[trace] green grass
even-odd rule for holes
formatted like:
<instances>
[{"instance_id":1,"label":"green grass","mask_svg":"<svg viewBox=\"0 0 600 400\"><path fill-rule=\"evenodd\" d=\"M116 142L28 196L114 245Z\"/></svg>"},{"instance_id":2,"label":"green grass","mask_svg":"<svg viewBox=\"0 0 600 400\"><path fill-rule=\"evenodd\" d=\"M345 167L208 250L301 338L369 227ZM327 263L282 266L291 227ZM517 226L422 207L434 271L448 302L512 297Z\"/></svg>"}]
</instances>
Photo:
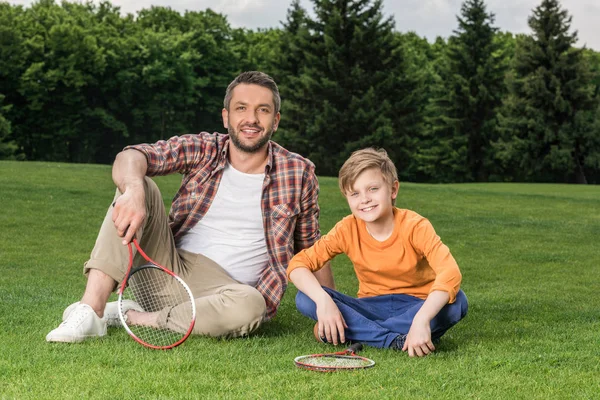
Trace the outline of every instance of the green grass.
<instances>
[{"instance_id":1,"label":"green grass","mask_svg":"<svg viewBox=\"0 0 600 400\"><path fill-rule=\"evenodd\" d=\"M0 162L0 399L145 398L336 399L340 398L399 399L570 399L600 398L600 245L600 187L588 186L513 184L469 184L445 185L401 184L398 206L412 209L429 218L462 267L464 289L470 301L469 316L444 336L435 355L421 359L411 359L404 353L368 348L362 353L378 362L373 369L348 373L323 374L295 369L292 360L296 355L333 349L318 343L312 337L312 322L297 313L293 301L296 289L290 285L277 317L249 338L226 341L195 336L173 351L157 352L140 347L121 329L111 329L106 337L76 345L46 344L45 335L59 323L64 307L80 298L85 285L82 269L114 191L109 166ZM349 212L333 178L321 178L321 222L324 233ZM351 265L341 256L333 264L338 289L354 296L357 288ZM168 204L179 183L178 175L156 179Z\"/></svg>"}]
</instances>

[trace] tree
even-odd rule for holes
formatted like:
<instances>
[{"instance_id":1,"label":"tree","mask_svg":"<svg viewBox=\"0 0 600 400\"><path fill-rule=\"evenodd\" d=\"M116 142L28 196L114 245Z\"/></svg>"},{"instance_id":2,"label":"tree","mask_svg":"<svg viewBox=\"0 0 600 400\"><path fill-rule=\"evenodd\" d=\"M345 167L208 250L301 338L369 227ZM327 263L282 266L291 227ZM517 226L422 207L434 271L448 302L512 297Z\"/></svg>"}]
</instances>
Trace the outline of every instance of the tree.
<instances>
[{"instance_id":1,"label":"tree","mask_svg":"<svg viewBox=\"0 0 600 400\"><path fill-rule=\"evenodd\" d=\"M305 10L300 5L299 0L293 0L287 13L287 17L283 25L273 64L273 77L278 84L282 100L281 109L281 120L280 127L277 133L277 140L289 149L307 156L310 148L312 147L311 140L306 134L307 121L310 121L313 107L313 96L310 92L310 77L302 74L311 56L310 51L312 44L312 33L309 27L310 21Z\"/></svg>"},{"instance_id":2,"label":"tree","mask_svg":"<svg viewBox=\"0 0 600 400\"><path fill-rule=\"evenodd\" d=\"M404 110L394 114L398 119L394 122L394 126L403 126L407 128L403 137L404 142L402 145L405 149L402 159L395 160L399 170L399 176L402 180L417 181L422 181L427 179L420 169L418 153L425 128L424 120L427 103L431 96L436 76L434 66L434 62L438 56L436 45L430 45L426 39L417 35L413 31L405 34L396 33L396 37L402 47L403 65L399 65L403 81L410 84L406 89L408 95L401 98L394 98L393 110ZM441 42L445 48L445 43Z\"/></svg>"},{"instance_id":3,"label":"tree","mask_svg":"<svg viewBox=\"0 0 600 400\"><path fill-rule=\"evenodd\" d=\"M188 32L192 34L191 45L200 56L199 62L195 63L193 73L196 78L195 85L195 117L190 129L199 130L215 131L223 129L220 110L222 109L225 90L229 84L241 70L232 42L233 38L233 32L225 16L207 9L203 12L185 12L185 20L189 25Z\"/></svg>"},{"instance_id":4,"label":"tree","mask_svg":"<svg viewBox=\"0 0 600 400\"><path fill-rule=\"evenodd\" d=\"M584 49L583 51L587 63L588 63L592 77L592 84L594 88L594 95L593 100L596 105L596 109L587 113L589 120L589 125L584 133L587 135L587 149L600 149L600 53L589 49ZM588 151L585 158L585 162L583 166L585 177L588 183L600 184L600 151Z\"/></svg>"},{"instance_id":5,"label":"tree","mask_svg":"<svg viewBox=\"0 0 600 400\"><path fill-rule=\"evenodd\" d=\"M13 136L27 159L84 162L91 162L88 127L93 126L88 116L93 112L99 79L106 67L106 53L98 43L97 36L93 31L96 26L89 11L91 5L64 3L61 8L51 0L41 0L30 7L15 21L24 38L23 47L24 68L19 72L17 93L9 100L13 107L12 118Z\"/></svg>"},{"instance_id":6,"label":"tree","mask_svg":"<svg viewBox=\"0 0 600 400\"><path fill-rule=\"evenodd\" d=\"M499 158L507 171L519 180L587 183L585 168L598 171L600 150L597 129L594 128L597 105L593 97L594 87L588 64L585 59L583 49L573 48L577 40L577 32L570 33L571 19L566 10L561 9L558 0L543 0L527 21L533 32L532 36L518 36L512 75L509 80L510 94L505 102L501 120L504 135L497 145Z\"/></svg>"},{"instance_id":7,"label":"tree","mask_svg":"<svg viewBox=\"0 0 600 400\"><path fill-rule=\"evenodd\" d=\"M20 75L25 68L24 39L20 28L19 21L23 14L23 8L19 6L12 6L7 3L0 3L0 159L11 159L18 153L18 147L14 140L14 133L11 127L11 122L18 111L13 105L22 106L22 99L18 92L18 84Z\"/></svg>"},{"instance_id":8,"label":"tree","mask_svg":"<svg viewBox=\"0 0 600 400\"><path fill-rule=\"evenodd\" d=\"M10 159L14 158L17 148L16 144L11 140L9 136L11 132L11 127L10 123L4 116L10 108L9 106L3 106L4 96L0 94L0 159Z\"/></svg>"},{"instance_id":9,"label":"tree","mask_svg":"<svg viewBox=\"0 0 600 400\"><path fill-rule=\"evenodd\" d=\"M12 127L10 137L2 139L6 143L12 138L26 159L60 161L109 163L127 143L153 141L177 134L222 128L220 113L225 88L240 69L231 42L231 30L224 16L210 11L181 14L168 8L156 7L141 11L137 19L130 15L122 17L119 9L108 2L62 3L58 5L52 0L39 0L27 9L0 2L0 93L6 96L2 116Z\"/></svg>"},{"instance_id":10,"label":"tree","mask_svg":"<svg viewBox=\"0 0 600 400\"><path fill-rule=\"evenodd\" d=\"M279 53L278 48L281 40L282 31L279 29L258 29L255 31L242 28L238 28L233 31L232 41L231 45L236 56L236 64L241 72L255 70L264 72L272 76L276 66L276 59Z\"/></svg>"},{"instance_id":11,"label":"tree","mask_svg":"<svg viewBox=\"0 0 600 400\"><path fill-rule=\"evenodd\" d=\"M462 4L461 15L458 19L459 27L450 38L441 58L436 63L436 77L428 110L428 129L423 138L423 143L419 152L420 168L431 180L447 182L466 181L487 181L494 170L493 155L491 145L498 137L496 113L505 92L504 82L506 67L505 56L500 43L496 38L497 28L493 27L494 15L487 12L484 0L467 0Z\"/></svg>"},{"instance_id":12,"label":"tree","mask_svg":"<svg viewBox=\"0 0 600 400\"><path fill-rule=\"evenodd\" d=\"M284 61L279 75L285 78L282 83L285 103L281 126L281 137L285 145L307 156L316 164L318 173L324 175L336 175L341 164L353 150L367 146L385 147L395 160L404 162L411 149L406 144L406 139L414 128L410 119L413 105L409 103L415 84L405 73L407 68L403 56L403 48L394 34L394 21L390 18L383 18L381 0L313 0L315 17L311 18L294 1L285 25L283 41L297 59Z\"/></svg>"}]
</instances>

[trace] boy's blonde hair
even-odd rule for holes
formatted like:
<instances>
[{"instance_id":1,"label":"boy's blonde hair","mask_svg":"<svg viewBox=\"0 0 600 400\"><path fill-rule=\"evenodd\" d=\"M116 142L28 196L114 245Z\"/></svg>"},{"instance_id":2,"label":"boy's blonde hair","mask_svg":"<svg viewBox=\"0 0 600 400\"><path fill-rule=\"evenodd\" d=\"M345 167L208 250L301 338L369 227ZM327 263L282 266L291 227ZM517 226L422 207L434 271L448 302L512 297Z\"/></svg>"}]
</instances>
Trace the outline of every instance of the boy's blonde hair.
<instances>
[{"instance_id":1,"label":"boy's blonde hair","mask_svg":"<svg viewBox=\"0 0 600 400\"><path fill-rule=\"evenodd\" d=\"M342 194L346 195L347 192L352 190L354 184L361 173L366 170L372 168L378 168L381 172L386 183L391 187L398 179L397 170L394 164L384 149L366 148L353 152L351 155L344 163L339 172L338 182ZM392 204L395 202L392 199Z\"/></svg>"}]
</instances>

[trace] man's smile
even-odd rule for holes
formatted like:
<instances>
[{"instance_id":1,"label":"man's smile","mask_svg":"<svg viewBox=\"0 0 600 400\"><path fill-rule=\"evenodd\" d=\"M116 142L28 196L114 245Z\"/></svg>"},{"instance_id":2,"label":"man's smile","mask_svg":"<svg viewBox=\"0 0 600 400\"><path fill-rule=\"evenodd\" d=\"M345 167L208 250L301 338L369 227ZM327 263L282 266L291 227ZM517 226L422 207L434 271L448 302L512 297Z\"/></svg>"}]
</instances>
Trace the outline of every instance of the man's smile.
<instances>
[{"instance_id":1,"label":"man's smile","mask_svg":"<svg viewBox=\"0 0 600 400\"><path fill-rule=\"evenodd\" d=\"M255 135L261 132L262 130L261 128L255 127L244 127L240 129L240 132L246 135Z\"/></svg>"}]
</instances>

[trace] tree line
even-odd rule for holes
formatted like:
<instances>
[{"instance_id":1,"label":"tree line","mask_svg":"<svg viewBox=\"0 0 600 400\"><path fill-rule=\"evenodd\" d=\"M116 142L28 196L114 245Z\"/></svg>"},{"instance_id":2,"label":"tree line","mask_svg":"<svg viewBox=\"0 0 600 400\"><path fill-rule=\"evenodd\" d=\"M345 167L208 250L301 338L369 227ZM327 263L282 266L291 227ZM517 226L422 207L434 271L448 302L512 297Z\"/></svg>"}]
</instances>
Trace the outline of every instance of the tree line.
<instances>
[{"instance_id":1,"label":"tree line","mask_svg":"<svg viewBox=\"0 0 600 400\"><path fill-rule=\"evenodd\" d=\"M35 160L109 164L126 144L155 141L175 135L202 131L223 131L220 115L224 93L229 82L242 70L261 70L276 78L282 97L282 121L274 139L286 147L312 159L319 175L335 176L341 164L353 150L368 146L384 147L396 163L401 180L421 182L479 182L498 181L600 183L600 53L575 46L578 38L569 14L557 0L542 0L527 18L532 33L515 35L498 30L484 0L465 0L457 12L457 27L447 39L437 38L432 44L414 32L400 32L393 19L382 14L382 0L312 0L312 13L293 0L279 29L232 29L225 16L209 10L180 13L166 7L153 7L125 16L111 2L55 4L54 0L39 0L28 7L0 3L0 159Z\"/></svg>"}]
</instances>

